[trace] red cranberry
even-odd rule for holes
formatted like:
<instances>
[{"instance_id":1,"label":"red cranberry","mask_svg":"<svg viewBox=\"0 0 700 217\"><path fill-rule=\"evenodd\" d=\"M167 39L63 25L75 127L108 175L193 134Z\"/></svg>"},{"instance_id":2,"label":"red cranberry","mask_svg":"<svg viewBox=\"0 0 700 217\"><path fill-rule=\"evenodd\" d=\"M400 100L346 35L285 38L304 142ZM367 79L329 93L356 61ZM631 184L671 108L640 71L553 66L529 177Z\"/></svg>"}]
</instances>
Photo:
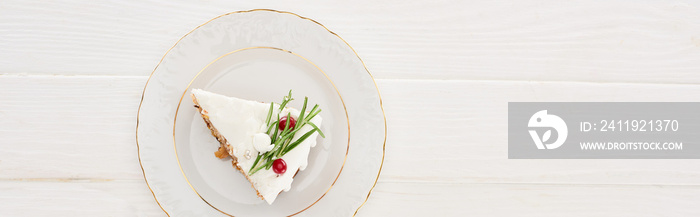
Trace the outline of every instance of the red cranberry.
<instances>
[{"instance_id":1,"label":"red cranberry","mask_svg":"<svg viewBox=\"0 0 700 217\"><path fill-rule=\"evenodd\" d=\"M274 172L278 174L282 174L286 172L287 166L285 161L281 158L274 160L273 163L272 168Z\"/></svg>"},{"instance_id":2,"label":"red cranberry","mask_svg":"<svg viewBox=\"0 0 700 217\"><path fill-rule=\"evenodd\" d=\"M295 128L296 121L293 117L287 116L283 116L285 117L280 118L279 124L278 126L279 130L284 130L286 125L286 123L289 119L290 120L289 127L290 130Z\"/></svg>"}]
</instances>

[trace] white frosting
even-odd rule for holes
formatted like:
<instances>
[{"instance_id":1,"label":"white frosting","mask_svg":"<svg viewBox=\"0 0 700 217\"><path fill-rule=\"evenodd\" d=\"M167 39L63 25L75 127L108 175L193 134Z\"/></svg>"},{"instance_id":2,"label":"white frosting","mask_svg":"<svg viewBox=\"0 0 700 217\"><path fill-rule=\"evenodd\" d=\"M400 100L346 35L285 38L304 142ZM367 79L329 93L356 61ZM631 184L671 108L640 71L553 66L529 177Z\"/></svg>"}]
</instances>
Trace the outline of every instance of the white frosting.
<instances>
[{"instance_id":1,"label":"white frosting","mask_svg":"<svg viewBox=\"0 0 700 217\"><path fill-rule=\"evenodd\" d=\"M260 153L265 153L273 149L274 145L271 144L271 139L269 135L265 133L258 133L254 135L253 136L253 144L255 149Z\"/></svg>"},{"instance_id":2,"label":"white frosting","mask_svg":"<svg viewBox=\"0 0 700 217\"><path fill-rule=\"evenodd\" d=\"M235 98L209 92L198 89L191 90L202 109L206 111L211 123L228 142L230 146L231 154L238 159L238 164L247 175L254 161L259 153L268 151L273 147L270 143L270 138L264 133L267 129L265 122L270 107L270 103L263 103ZM281 191L289 191L296 171L305 169L310 148L315 146L318 133L316 132L282 157L288 166L285 173L279 176L271 170L262 169L249 177L255 187L269 205L273 202ZM295 134L292 141L296 140L303 135L313 129L310 125L306 125ZM293 118L297 118L301 112L293 108L283 108L281 115L290 113ZM321 128L322 117L318 114L310 121ZM277 117L280 105L274 103L273 114L273 119ZM246 152L250 153L250 158L245 157Z\"/></svg>"}]
</instances>

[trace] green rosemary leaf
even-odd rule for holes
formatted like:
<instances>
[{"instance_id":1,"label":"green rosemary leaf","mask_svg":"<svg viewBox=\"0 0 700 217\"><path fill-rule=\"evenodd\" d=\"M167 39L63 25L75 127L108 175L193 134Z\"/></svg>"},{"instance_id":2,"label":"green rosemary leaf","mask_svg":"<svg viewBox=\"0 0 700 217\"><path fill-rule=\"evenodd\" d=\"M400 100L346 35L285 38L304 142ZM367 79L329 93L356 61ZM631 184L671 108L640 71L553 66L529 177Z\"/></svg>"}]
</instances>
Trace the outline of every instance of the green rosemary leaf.
<instances>
[{"instance_id":1,"label":"green rosemary leaf","mask_svg":"<svg viewBox=\"0 0 700 217\"><path fill-rule=\"evenodd\" d=\"M284 136L286 137L280 137L274 145L273 149L265 153L264 158L264 159L268 159L272 157L277 155L277 153L281 150L286 138L289 136L287 135Z\"/></svg>"},{"instance_id":2,"label":"green rosemary leaf","mask_svg":"<svg viewBox=\"0 0 700 217\"><path fill-rule=\"evenodd\" d=\"M284 150L285 145L289 143L289 142L292 138L294 134L290 133L289 133L279 139L279 147L275 152L271 153L271 156L280 156L281 151Z\"/></svg>"},{"instance_id":3,"label":"green rosemary leaf","mask_svg":"<svg viewBox=\"0 0 700 217\"><path fill-rule=\"evenodd\" d=\"M256 159L250 169L249 172L253 170L259 161L262 157L262 155L258 155Z\"/></svg>"},{"instance_id":4,"label":"green rosemary leaf","mask_svg":"<svg viewBox=\"0 0 700 217\"><path fill-rule=\"evenodd\" d=\"M319 106L316 104L315 104L312 109L307 113L311 114L314 113L318 108ZM308 117L308 114L305 119L310 120Z\"/></svg>"},{"instance_id":5,"label":"green rosemary leaf","mask_svg":"<svg viewBox=\"0 0 700 217\"><path fill-rule=\"evenodd\" d=\"M278 121L276 121L274 122L268 126L268 130L266 131L268 135L272 132L272 127L276 126L278 123Z\"/></svg>"},{"instance_id":6,"label":"green rosemary leaf","mask_svg":"<svg viewBox=\"0 0 700 217\"><path fill-rule=\"evenodd\" d=\"M285 127L278 136L274 137L276 138L275 141L285 141L283 140L279 140L281 139L288 135L288 134L293 130L289 128L289 126L291 121L286 121L285 123ZM288 117L290 114L291 113L288 113Z\"/></svg>"},{"instance_id":7,"label":"green rosemary leaf","mask_svg":"<svg viewBox=\"0 0 700 217\"><path fill-rule=\"evenodd\" d=\"M290 116L291 114L292 113L288 112L287 117L287 121L285 121L285 124L284 131L287 131L289 128L291 122L290 118L292 117Z\"/></svg>"},{"instance_id":8,"label":"green rosemary leaf","mask_svg":"<svg viewBox=\"0 0 700 217\"><path fill-rule=\"evenodd\" d=\"M304 119L305 112L307 105L308 97L305 97L304 101L299 117L297 119L297 124L300 126L304 125L302 124L302 120Z\"/></svg>"},{"instance_id":9,"label":"green rosemary leaf","mask_svg":"<svg viewBox=\"0 0 700 217\"><path fill-rule=\"evenodd\" d=\"M262 168L256 168L258 169L253 169L249 172L248 176L251 176L261 169Z\"/></svg>"},{"instance_id":10,"label":"green rosemary leaf","mask_svg":"<svg viewBox=\"0 0 700 217\"><path fill-rule=\"evenodd\" d=\"M273 155L273 153L275 153L279 148L278 144L277 146L276 144L274 148L273 146L273 149L267 152L263 155L263 159L266 159Z\"/></svg>"},{"instance_id":11,"label":"green rosemary leaf","mask_svg":"<svg viewBox=\"0 0 700 217\"><path fill-rule=\"evenodd\" d=\"M317 130L313 129L303 135L297 140L292 143L287 147L283 151L282 155L286 154L289 151L293 149L297 146L312 134Z\"/></svg>"},{"instance_id":12,"label":"green rosemary leaf","mask_svg":"<svg viewBox=\"0 0 700 217\"><path fill-rule=\"evenodd\" d=\"M303 122L300 123L300 121L297 122L297 126L295 126L295 130L291 133L295 133L298 131L302 129L302 127L308 123L310 123L310 120L317 115L320 111L320 110L318 111L314 110L318 107L316 107L310 111L310 116L308 115L304 118Z\"/></svg>"},{"instance_id":13,"label":"green rosemary leaf","mask_svg":"<svg viewBox=\"0 0 700 217\"><path fill-rule=\"evenodd\" d=\"M254 168L250 170L249 174L248 174L249 176L252 175L258 171L262 168L264 168L264 167L262 164L261 166L255 167Z\"/></svg>"},{"instance_id":14,"label":"green rosemary leaf","mask_svg":"<svg viewBox=\"0 0 700 217\"><path fill-rule=\"evenodd\" d=\"M267 115L267 117L265 123L268 124L269 124L270 119L271 119L273 107L274 103L272 101Z\"/></svg>"},{"instance_id":15,"label":"green rosemary leaf","mask_svg":"<svg viewBox=\"0 0 700 217\"><path fill-rule=\"evenodd\" d=\"M306 119L308 119L304 122L306 123L307 122L311 122L309 121L315 117L315 116L321 112L321 109L319 109L315 111L314 112L309 114Z\"/></svg>"},{"instance_id":16,"label":"green rosemary leaf","mask_svg":"<svg viewBox=\"0 0 700 217\"><path fill-rule=\"evenodd\" d=\"M269 159L267 164L265 165L265 169L268 170L270 169L273 163L273 160L271 159Z\"/></svg>"},{"instance_id":17,"label":"green rosemary leaf","mask_svg":"<svg viewBox=\"0 0 700 217\"><path fill-rule=\"evenodd\" d=\"M282 140L284 141L282 145L281 144L281 148L280 150L285 150L291 142L293 137L294 134L290 134L292 135L292 138L286 139L288 140ZM276 155L278 158L282 156L283 154L283 152L281 151L279 151Z\"/></svg>"},{"instance_id":18,"label":"green rosemary leaf","mask_svg":"<svg viewBox=\"0 0 700 217\"><path fill-rule=\"evenodd\" d=\"M255 169L251 170L249 174L247 175L251 176L255 173L264 168L264 165L261 165L261 166Z\"/></svg>"},{"instance_id":19,"label":"green rosemary leaf","mask_svg":"<svg viewBox=\"0 0 700 217\"><path fill-rule=\"evenodd\" d=\"M308 122L308 124L314 128L319 134L322 138L325 138L325 136L319 128L312 122Z\"/></svg>"},{"instance_id":20,"label":"green rosemary leaf","mask_svg":"<svg viewBox=\"0 0 700 217\"><path fill-rule=\"evenodd\" d=\"M277 138L278 132L278 127L275 127L275 130L272 136L271 137L271 143L274 143L276 138ZM279 122L280 116L279 118L279 113L277 116L277 121L275 122Z\"/></svg>"},{"instance_id":21,"label":"green rosemary leaf","mask_svg":"<svg viewBox=\"0 0 700 217\"><path fill-rule=\"evenodd\" d=\"M281 148L286 138L287 138L290 136L287 134L283 135L282 135L276 139L275 143L272 144L274 145L273 149L267 152L264 157L267 158L268 158L271 156L275 156L278 151L282 149Z\"/></svg>"},{"instance_id":22,"label":"green rosemary leaf","mask_svg":"<svg viewBox=\"0 0 700 217\"><path fill-rule=\"evenodd\" d=\"M279 109L281 112L284 107L285 109L285 107L289 102L293 100L291 92L293 91L291 89L288 96L283 97L283 101L280 106Z\"/></svg>"},{"instance_id":23,"label":"green rosemary leaf","mask_svg":"<svg viewBox=\"0 0 700 217\"><path fill-rule=\"evenodd\" d=\"M310 120L306 114L306 112L303 112L301 113L305 116L300 115L299 119L297 121L297 126L298 126L295 131L295 132L299 130ZM308 113L310 114L314 113L318 106L316 104ZM304 108L305 110L306 105L306 101L305 100Z\"/></svg>"},{"instance_id":24,"label":"green rosemary leaf","mask_svg":"<svg viewBox=\"0 0 700 217\"><path fill-rule=\"evenodd\" d=\"M290 140L294 135L293 133L289 133L287 134L282 137L281 137L279 141L283 141L279 144L282 144L283 145L285 141Z\"/></svg>"},{"instance_id":25,"label":"green rosemary leaf","mask_svg":"<svg viewBox=\"0 0 700 217\"><path fill-rule=\"evenodd\" d=\"M260 165L259 167L255 169L250 173L248 174L251 175L260 170L264 168L267 169L268 169L272 166L273 160L270 158L269 157L265 163Z\"/></svg>"},{"instance_id":26,"label":"green rosemary leaf","mask_svg":"<svg viewBox=\"0 0 700 217\"><path fill-rule=\"evenodd\" d=\"M284 101L281 105L280 103L280 107L279 110L282 111L285 107L289 101Z\"/></svg>"},{"instance_id":27,"label":"green rosemary leaf","mask_svg":"<svg viewBox=\"0 0 700 217\"><path fill-rule=\"evenodd\" d=\"M309 113L306 117L305 119L307 120L311 120L311 118L314 118L310 116L313 114L316 114L320 111L316 110L318 109L320 110L319 106L316 104Z\"/></svg>"}]
</instances>

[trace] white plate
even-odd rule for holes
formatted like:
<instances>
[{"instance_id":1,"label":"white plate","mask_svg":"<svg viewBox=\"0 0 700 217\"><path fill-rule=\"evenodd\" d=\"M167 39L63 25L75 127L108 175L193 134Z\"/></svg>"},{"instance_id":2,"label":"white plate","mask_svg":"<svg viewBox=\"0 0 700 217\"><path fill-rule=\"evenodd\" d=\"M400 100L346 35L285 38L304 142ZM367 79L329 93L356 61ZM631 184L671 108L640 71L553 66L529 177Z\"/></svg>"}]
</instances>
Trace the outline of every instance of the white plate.
<instances>
[{"instance_id":1,"label":"white plate","mask_svg":"<svg viewBox=\"0 0 700 217\"><path fill-rule=\"evenodd\" d=\"M348 118L341 96L326 75L311 62L289 51L267 47L252 47L234 51L220 57L195 76L178 105L174 128L175 146L179 164L187 180L198 195L209 204L225 213L246 216L256 215L269 216L282 216L297 213L310 206L323 197L332 187L340 173L346 158L349 146L349 133ZM304 95L309 97L310 107L317 103L322 111L319 115L323 117L321 128L325 135L325 139L317 139L317 146L311 149L307 168L296 175L291 190L282 194L270 205L260 199L249 183L231 164L231 158L217 159L213 154L220 146L196 110L190 98L190 90L197 88L236 97L265 102L281 102L281 98L291 89L295 99L287 105L301 109Z\"/></svg>"},{"instance_id":2,"label":"white plate","mask_svg":"<svg viewBox=\"0 0 700 217\"><path fill-rule=\"evenodd\" d=\"M373 79L355 52L345 41L316 22L291 13L268 10L253 10L232 13L220 16L200 26L183 37L168 51L152 74L144 90L137 123L137 143L144 176L158 203L169 216L284 216L288 215L311 216L353 216L365 202L378 178L383 161L386 125L380 97ZM275 203L269 205L257 198L249 183L231 166L230 159L222 160L216 159L213 154L218 145L193 107L188 91L193 88L199 88L231 96L264 102L277 101L291 89L296 100L291 105L300 109L304 96L308 96L311 103L321 105L325 139L318 138L319 145L311 150L308 168L297 175L290 191L281 193Z\"/></svg>"}]
</instances>

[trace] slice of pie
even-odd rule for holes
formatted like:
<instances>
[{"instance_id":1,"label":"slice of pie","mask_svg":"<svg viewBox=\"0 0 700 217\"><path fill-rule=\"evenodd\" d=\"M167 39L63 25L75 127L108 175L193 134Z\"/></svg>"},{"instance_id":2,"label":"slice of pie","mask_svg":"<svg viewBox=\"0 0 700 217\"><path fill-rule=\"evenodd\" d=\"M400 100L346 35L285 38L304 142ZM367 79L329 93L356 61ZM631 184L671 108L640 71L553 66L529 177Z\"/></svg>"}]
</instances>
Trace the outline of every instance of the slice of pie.
<instances>
[{"instance_id":1,"label":"slice of pie","mask_svg":"<svg viewBox=\"0 0 700 217\"><path fill-rule=\"evenodd\" d=\"M318 106L306 106L307 98L302 108L303 114L299 110L285 106L291 99L291 91L280 104L274 103L263 103L226 96L194 88L191 95L194 103L212 134L220 142L220 149L214 154L221 159L231 155L233 166L245 176L256 191L258 196L271 205L281 191L289 191L294 177L298 171L306 168L310 149L316 145L317 135L323 135L319 128L322 120Z\"/></svg>"}]
</instances>

